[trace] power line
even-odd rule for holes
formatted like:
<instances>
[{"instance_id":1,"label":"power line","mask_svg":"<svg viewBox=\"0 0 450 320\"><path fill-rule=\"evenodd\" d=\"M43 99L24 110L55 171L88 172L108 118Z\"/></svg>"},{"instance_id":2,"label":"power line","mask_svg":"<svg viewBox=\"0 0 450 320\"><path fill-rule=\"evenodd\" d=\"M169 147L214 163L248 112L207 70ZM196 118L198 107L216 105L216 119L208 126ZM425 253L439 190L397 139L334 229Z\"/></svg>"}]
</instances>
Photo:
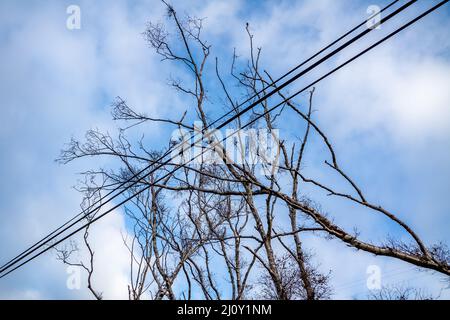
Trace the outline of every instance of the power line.
<instances>
[{"instance_id":1,"label":"power line","mask_svg":"<svg viewBox=\"0 0 450 320\"><path fill-rule=\"evenodd\" d=\"M292 99L312 86L316 84L334 73L371 50L382 43L429 14L448 2L448 0L444 0L421 14L375 43L370 46L340 65L308 85L282 101L243 126L240 130L250 125L288 101ZM67 239L103 217L114 210L118 208L130 200L134 198L160 181L171 175L182 167L181 166L175 168L164 176L158 179L158 180L136 192L115 206L98 216L94 218L85 224L61 239L41 251L4 274L0 276L0 279L41 255L49 250L53 247ZM189 161L189 162L203 154L203 152ZM221 140L222 142L226 140L230 135Z\"/></svg>"},{"instance_id":2,"label":"power line","mask_svg":"<svg viewBox=\"0 0 450 320\"><path fill-rule=\"evenodd\" d=\"M87 214L84 210L45 237L2 266L0 272L1 273L8 269L8 268L32 253L43 244L47 243L75 225L94 212L98 210L104 205L117 197L144 178L170 162L170 159L164 163L160 163L158 168L153 168L150 172L122 190L103 203L103 199L125 186L129 182L151 167L156 163L158 163L174 151L169 148L166 153L138 172L102 197L93 203L92 207L99 203L101 204L87 212ZM373 29L368 29L351 39L329 54L298 74L259 99L215 129L219 129L230 123L240 116L288 85L351 44L371 31ZM249 101L271 86L272 86L300 67L308 62L351 33L366 22L363 22L317 53L297 66L292 70L255 94L239 105L238 107ZM380 21L380 24L387 21L417 1L413 0L407 3ZM232 112L232 110L216 120L201 131L203 132L214 124L222 119ZM394 1L383 9L384 11L398 1ZM191 147L198 143L198 141L192 144ZM80 218L74 221L78 216ZM82 217L80 216L84 213Z\"/></svg>"},{"instance_id":3,"label":"power line","mask_svg":"<svg viewBox=\"0 0 450 320\"><path fill-rule=\"evenodd\" d=\"M30 253L34 252L34 248L53 240L54 238L73 226L78 223L93 212L100 209L102 206L111 201L127 190L126 188L110 198L106 202L102 203L104 199L123 187L142 173L147 170L153 165L163 160L168 155L175 151L169 148L166 153L138 172L105 195L101 197L92 204L93 207L100 203L100 205L92 209L88 212L82 211L62 225L21 253L6 263L1 268L0 273L8 268L15 263L21 260L22 256L26 256ZM364 21L344 34L340 37L294 68L241 103L238 107L244 104L257 96L268 88L274 85L325 51L343 39L363 25L366 22ZM223 115L210 124L204 129L201 131L203 132L216 123L234 111L230 110L229 112ZM398 0L391 3L382 9L381 13L399 1ZM264 96L256 102L252 104L252 107L256 105L260 102L268 98L268 96ZM62 231L57 233L62 229L68 225L77 218L81 216L83 213L84 215ZM411 4L416 1L410 1L407 5L403 6L402 10ZM275 93L274 91L278 92L282 88L279 88L270 93L271 95ZM158 169L158 168L145 175L147 176ZM385 21L389 20L391 16L385 19ZM143 179L141 178L136 183ZM166 164L166 163L160 166L160 167Z\"/></svg>"},{"instance_id":4,"label":"power line","mask_svg":"<svg viewBox=\"0 0 450 320\"><path fill-rule=\"evenodd\" d=\"M303 66L342 40L367 23L367 21L379 14L383 12L398 2L400 0L395 0L386 6L382 9L381 9L379 13L375 13L366 20L365 20L345 33L329 44L317 52L280 77L272 82L241 104L238 107L247 102L274 85L296 71ZM417 1L410 1L397 12L398 13L412 4ZM234 110L230 110L225 114L221 117L229 116L228 115L234 112ZM209 127L215 124L218 120L218 119L209 125ZM391 18L387 18L384 22L385 22ZM382 23L380 20L380 24Z\"/></svg>"},{"instance_id":5,"label":"power line","mask_svg":"<svg viewBox=\"0 0 450 320\"><path fill-rule=\"evenodd\" d=\"M287 81L253 103L217 127L219 129L230 123L249 110L297 79L334 55L360 38L373 30L371 29L367 29L345 43L306 69L296 75ZM46 243L54 239L61 234L84 219L87 216L93 212L100 209L103 205L112 200L139 182L143 177L127 187L117 194L113 196L106 202L92 209L82 217L72 223L61 231L62 227L58 228L58 233L52 233L50 238L44 242ZM21 260L38 249L41 245L35 245L35 248L29 249L22 254L12 260L0 269L0 274L17 262ZM126 181L122 182L116 189L122 187L152 166L153 164L162 160L171 152L170 148L164 155ZM412 0L407 3L380 21L382 23L387 21L397 14L416 2L416 0ZM163 163L145 175L147 176L162 167L168 163L169 162ZM192 147L198 142L194 142L191 146ZM115 191L113 189L107 196ZM75 217L70 220L73 221ZM82 214L81 212L78 216Z\"/></svg>"}]
</instances>

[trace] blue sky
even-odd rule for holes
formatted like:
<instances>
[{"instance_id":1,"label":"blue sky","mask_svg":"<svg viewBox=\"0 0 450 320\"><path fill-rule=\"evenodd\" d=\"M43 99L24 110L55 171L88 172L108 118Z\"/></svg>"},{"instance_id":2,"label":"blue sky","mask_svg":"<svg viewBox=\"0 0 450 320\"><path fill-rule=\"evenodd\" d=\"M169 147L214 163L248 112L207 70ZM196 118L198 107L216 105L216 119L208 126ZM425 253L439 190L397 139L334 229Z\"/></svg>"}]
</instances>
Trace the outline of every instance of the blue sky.
<instances>
[{"instance_id":1,"label":"blue sky","mask_svg":"<svg viewBox=\"0 0 450 320\"><path fill-rule=\"evenodd\" d=\"M163 20L164 9L159 1L100 1L0 1L0 89L2 116L0 120L0 258L4 261L76 213L79 207L79 194L71 188L76 182L78 172L93 165L88 160L66 166L57 165L54 161L64 144L73 136L80 137L90 128L114 131L117 125L110 120L109 106L116 96L120 96L137 109L156 116L179 116L185 103L166 86L166 78L176 70L165 64L149 49L142 36L147 21ZM360 184L372 200L395 212L414 227L428 244L443 241L450 245L449 197L450 181L450 5L446 6L317 86L315 106L319 123L333 140L342 165ZM344 0L260 2L231 0L227 1L180 1L175 4L179 12L188 11L200 17L206 17L205 35L213 46L213 54L228 67L234 46L244 58L249 49L244 28L246 21L250 23L257 45L263 47L262 64L275 75L281 74L366 17L366 9L370 4L385 5L388 1L360 1ZM405 283L422 287L445 298L450 298L450 292L441 276L417 271L405 263L354 251L337 242L314 238L308 241L324 271L331 269L337 299L365 295L366 267L372 264L380 265L386 283ZM0 280L0 298L77 298L90 297L86 290L68 290L66 268L49 253L5 279ZM98 247L98 259L103 271L94 279L107 298L126 297L128 257L120 236L126 224L119 211L97 224L93 241ZM347 204L331 200L324 195L313 194L338 221L350 229L356 222L371 240L380 240L388 233L399 232L382 219L366 214L356 215ZM384 26L360 43L294 85L292 89L301 87L360 48L436 1L419 1L418 6L410 9L398 22ZM75 3L81 7L81 30L66 29L66 7ZM153 126L145 129L154 146L171 134L164 127ZM321 163L323 154L319 150L308 168L309 172L325 179L335 179L313 163ZM286 123L290 128L295 129L295 123ZM112 165L107 161L96 165Z\"/></svg>"}]
</instances>

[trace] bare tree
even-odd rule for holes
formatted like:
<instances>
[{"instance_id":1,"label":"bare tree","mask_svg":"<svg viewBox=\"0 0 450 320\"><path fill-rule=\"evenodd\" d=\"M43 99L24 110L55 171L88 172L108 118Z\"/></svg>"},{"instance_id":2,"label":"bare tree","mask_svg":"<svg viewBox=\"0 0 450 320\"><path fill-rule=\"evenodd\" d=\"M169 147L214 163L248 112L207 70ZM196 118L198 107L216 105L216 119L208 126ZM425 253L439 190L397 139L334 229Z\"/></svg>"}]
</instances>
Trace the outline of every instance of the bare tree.
<instances>
[{"instance_id":1,"label":"bare tree","mask_svg":"<svg viewBox=\"0 0 450 320\"><path fill-rule=\"evenodd\" d=\"M61 261L66 265L71 266L78 267L85 271L87 275L87 286L92 295L98 300L102 300L102 293L94 289L93 281L94 267L94 257L95 253L89 241L89 236L90 226L87 226L84 231L83 236L83 244L87 251L88 255L88 262L84 262L83 259L79 259L76 255L80 253L79 249L76 242L72 240L66 245L59 247L53 247L57 254L57 259ZM85 194L84 198L81 204L82 212L86 215L85 220L90 223L99 210L91 212L92 204L100 201L100 188L93 179L88 183L86 179L82 184L84 188L79 190ZM88 179L88 176L84 177Z\"/></svg>"},{"instance_id":2,"label":"bare tree","mask_svg":"<svg viewBox=\"0 0 450 320\"><path fill-rule=\"evenodd\" d=\"M57 159L64 164L85 157L112 157L118 160L117 168L85 171L87 184L83 190L103 194L120 185L124 188L135 183L125 194L130 195L144 187L150 187L123 208L133 226L130 237L122 237L130 253L130 282L128 290L130 299L140 299L148 296L154 299L187 299L202 297L206 299L246 299L257 297L272 299L324 299L331 296L330 272L321 270L314 261L314 248L305 248L305 235L337 239L351 247L377 255L387 256L449 276L449 250L442 244L427 246L413 229L392 212L371 201L354 179L340 165L331 140L314 119L313 105L314 89L310 91L304 104L287 98L288 94L282 91L270 99L260 99L276 87L270 73L260 68L261 48L255 48L252 34L248 23L246 29L250 46L249 58L244 64L234 50L229 73L221 74L218 57L210 63L211 46L202 37L204 19L193 17L180 18L172 6L165 2L169 25L149 23L143 35L149 44L162 59L173 63L190 76L189 82L171 78L168 83L191 105L177 120L156 118L135 111L120 96L113 104L113 119L127 124L116 137L96 130L88 131L84 142L73 139ZM319 204L303 192L307 184L320 192L343 199L386 218L401 228L412 242L389 239L379 244L364 241L358 233L352 233L335 223L330 213L323 212ZM149 150L143 140L131 141L127 138L127 130L156 122L171 126L180 132L195 132L206 135L200 143L202 161L157 161L171 147L183 145L184 138L169 141L165 150ZM233 145L240 151L236 160L210 127L212 115L219 102L230 116L236 115L233 125L239 129L254 121L248 128L266 130L268 137L275 141L272 157L243 132L238 130L232 136ZM323 165L343 180L349 192L339 191L338 187L307 176L304 169L308 147L313 142L324 146L329 154ZM298 122L295 138L289 141L279 139L274 132L285 119L295 117ZM239 114L242 108L238 102L246 99L259 102L249 113ZM145 178L132 178L140 169L148 164L155 170ZM256 162L244 155L253 149L260 161ZM282 101L276 111L268 112L271 106ZM186 119L199 119L200 124L192 125ZM96 178L103 182L98 187L94 182ZM214 158L213 163L206 161L208 157ZM85 236L86 245L94 257Z\"/></svg>"}]
</instances>

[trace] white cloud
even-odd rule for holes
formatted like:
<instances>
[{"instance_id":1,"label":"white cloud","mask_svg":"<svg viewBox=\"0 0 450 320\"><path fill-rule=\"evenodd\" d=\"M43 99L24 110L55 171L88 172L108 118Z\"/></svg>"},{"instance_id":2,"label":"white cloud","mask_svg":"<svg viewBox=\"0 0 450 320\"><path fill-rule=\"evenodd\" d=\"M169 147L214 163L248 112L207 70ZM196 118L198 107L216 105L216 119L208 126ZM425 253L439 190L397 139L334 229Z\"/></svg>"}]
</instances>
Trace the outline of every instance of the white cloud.
<instances>
[{"instance_id":1,"label":"white cloud","mask_svg":"<svg viewBox=\"0 0 450 320\"><path fill-rule=\"evenodd\" d=\"M2 116L0 120L2 215L0 239L9 246L1 250L9 257L78 211L79 194L69 190L75 179L73 172L82 166L58 167L51 162L72 133L79 136L87 129L93 127L116 130L109 120L108 106L114 96L119 95L139 110L156 115L178 114L185 105L164 84L169 70L147 47L141 35L148 19L160 20L164 9L159 3L142 1L137 3L84 1L80 4L82 11L82 30L69 32L65 27L65 8L63 3L40 3L33 7L15 2L1 3L8 8L0 10L1 43L0 64L0 91L2 98ZM405 174L416 174L425 155L417 153L417 145L448 138L450 94L448 88L450 72L448 57L440 53L448 47L448 28L436 26L435 22L427 20L424 27L404 35L341 71L318 87L317 94L320 121L343 151L373 144L371 151L380 145L389 144L397 154L403 152L417 157L417 162L408 166ZM257 45L263 46L263 66L278 74L294 65L365 16L364 4L358 4L357 9L347 10L350 2L326 1L284 2L280 4L266 4L258 10L247 10L244 1L231 1L182 3L179 13L191 8L200 17L206 17L206 34L216 40L218 47L237 48L239 53L247 55L248 43L244 28L246 20L251 23ZM122 215L114 213L93 227L92 238L98 264L94 281L107 298L126 298L128 256L119 232L125 229ZM87 291L76 292L67 290L65 267L47 255L0 284L2 297L33 298L90 297ZM361 278L361 270L375 259L336 246L314 243L319 259L334 269L337 284ZM411 195L404 191L391 196L397 185L387 173L375 172L372 159L365 154L367 174L358 163L348 163L367 178L365 187L392 204L408 202ZM417 193L414 208L422 206L421 214L410 219L420 226L430 202L442 201L441 212L448 208L441 193L423 198ZM435 161L436 168L441 174L440 179L428 178L427 182L439 184L434 189L446 189L445 161ZM436 228L445 230L447 218L442 214L435 229L425 224L424 234L436 233ZM149 125L148 132L157 141L161 132L159 127ZM353 289L339 293L337 297L350 297ZM433 151L437 157L442 152L448 156L448 151ZM437 31L432 37L426 27ZM337 264L335 260L352 262L348 264ZM392 163L391 171L400 170ZM393 183L391 188L384 187L387 182ZM354 138L366 134L362 141Z\"/></svg>"}]
</instances>

